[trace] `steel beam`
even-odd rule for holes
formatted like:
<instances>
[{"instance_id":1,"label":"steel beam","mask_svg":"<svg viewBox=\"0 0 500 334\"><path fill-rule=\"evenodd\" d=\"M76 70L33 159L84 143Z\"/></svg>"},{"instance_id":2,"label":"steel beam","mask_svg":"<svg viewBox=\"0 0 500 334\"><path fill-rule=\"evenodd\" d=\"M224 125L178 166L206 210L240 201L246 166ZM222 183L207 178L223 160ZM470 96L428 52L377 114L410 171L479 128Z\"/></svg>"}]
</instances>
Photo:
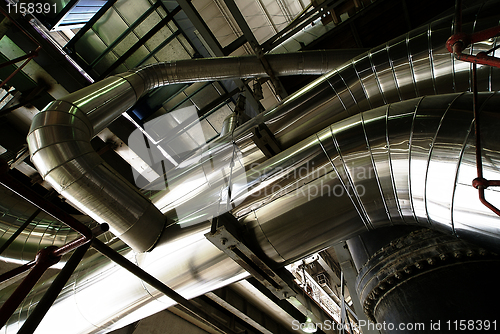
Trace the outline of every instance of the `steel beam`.
<instances>
[{"instance_id":1,"label":"steel beam","mask_svg":"<svg viewBox=\"0 0 500 334\"><path fill-rule=\"evenodd\" d=\"M368 319L364 313L358 296L356 290L356 283L357 272L354 266L351 254L345 241L341 243L333 246L336 254L350 295L353 302L354 309L359 321L364 321L365 324L368 324ZM379 331L374 329L369 329L367 325L360 328L363 334L379 334Z\"/></svg>"},{"instance_id":2,"label":"steel beam","mask_svg":"<svg viewBox=\"0 0 500 334\"><path fill-rule=\"evenodd\" d=\"M218 41L209 28L205 23L195 8L190 1L186 0L178 0L177 2L193 25L196 28L206 44L206 46L210 48L209 53L217 57L221 57L226 56L223 49ZM253 94L249 87L240 79L236 79L238 80L234 80L235 84L242 90L247 91L246 97L248 101L257 114L264 110L261 104L253 98Z\"/></svg>"}]
</instances>

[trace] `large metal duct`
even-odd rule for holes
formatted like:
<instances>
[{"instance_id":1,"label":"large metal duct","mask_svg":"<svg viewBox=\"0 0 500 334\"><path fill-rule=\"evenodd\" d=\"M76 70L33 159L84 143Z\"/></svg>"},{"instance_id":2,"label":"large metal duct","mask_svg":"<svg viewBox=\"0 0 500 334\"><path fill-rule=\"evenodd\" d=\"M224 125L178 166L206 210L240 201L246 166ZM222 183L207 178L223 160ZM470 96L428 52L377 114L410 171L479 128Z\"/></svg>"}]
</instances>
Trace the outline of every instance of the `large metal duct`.
<instances>
[{"instance_id":1,"label":"large metal duct","mask_svg":"<svg viewBox=\"0 0 500 334\"><path fill-rule=\"evenodd\" d=\"M267 186L294 179L293 173L303 167L307 170L287 186L281 196L253 211L240 221L250 230L246 237L276 262L288 263L327 246L373 228L399 224L412 224L430 227L471 240L490 248L498 247L500 234L497 217L480 203L470 182L474 175L474 137L472 131L471 93L420 98L385 106L356 115L323 130L270 159L252 171L255 182L248 185L256 191L264 179ZM95 253L86 259L40 326L38 333L97 333L120 327L172 305L172 301ZM168 227L154 251L135 255L117 243L113 247L189 299L246 276L239 266L219 251L202 235L210 229L209 222L183 228L179 224ZM485 174L496 178L500 160L500 147L493 127L499 123L500 96L490 92L480 96L481 109L487 126L484 139ZM19 315L22 319L32 303L36 302L45 288L38 288L28 299L7 328L7 334L17 329ZM500 199L495 191L488 191L487 195L494 203ZM67 324L60 319L71 319Z\"/></svg>"},{"instance_id":2,"label":"large metal duct","mask_svg":"<svg viewBox=\"0 0 500 334\"><path fill-rule=\"evenodd\" d=\"M200 148L192 157L204 157L211 151L217 151L217 159L224 160L232 156L235 147L225 144L232 141L243 155L236 165L247 169L265 160L264 155L254 144L251 138L252 129L263 122L274 134L281 147L286 148L335 122L355 114L389 103L406 100L420 96L471 91L471 64L463 62L456 61L443 44L452 33L452 18L448 17L412 31L407 34L392 40L363 54L316 80L275 107L257 116L234 131L230 139L222 139ZM198 215L199 222L204 218L210 219L210 213L203 216L196 213L200 208L217 204L215 193L220 190L217 186L224 183L224 175L215 173L207 172L203 162L193 164L183 163L178 168L167 173L168 189L152 194L152 201L162 212L175 219L176 214L173 209L179 209L179 203L185 203L196 197L197 205L188 204L192 209L192 214ZM497 24L500 18L496 13L500 8L500 3L491 2L463 14L464 31L480 30ZM500 90L500 69L482 66L478 68L478 83L480 91L493 91ZM473 51L489 50L497 41L487 41L473 45ZM187 217L189 213L185 213L181 219Z\"/></svg>"},{"instance_id":3,"label":"large metal duct","mask_svg":"<svg viewBox=\"0 0 500 334\"><path fill-rule=\"evenodd\" d=\"M157 208L107 166L91 146L90 140L116 118L135 104L142 94L160 86L177 83L266 76L266 72L256 57L202 59L155 64L108 78L51 103L41 112L34 116L28 139L29 146L32 160L43 178L47 181L61 194L81 210L100 223L109 223L112 232L123 240L136 251L147 251L153 247L164 227L164 218ZM339 52L319 52L286 54L269 56L268 60L277 75L306 74L321 74L339 65Z\"/></svg>"},{"instance_id":4,"label":"large metal duct","mask_svg":"<svg viewBox=\"0 0 500 334\"><path fill-rule=\"evenodd\" d=\"M338 177L336 183L341 185L347 180L346 186L351 183L351 190L353 184L365 185L365 182L377 185L376 190L370 193L376 201L373 207L371 201L364 202L352 192L353 197L346 195L342 200L350 210L353 206L357 210L344 211L341 205L337 213L343 216L342 222L353 222L352 229L348 223L346 229L340 228L329 219L323 220L323 229L325 238L334 236L334 240L326 240L315 233L308 239L309 232L319 227L318 224L308 225L303 222L314 223L311 217L306 217L304 211L300 211L304 218L294 224L299 230L292 231L290 235L282 232L288 230L287 225L288 221L276 218L279 214L285 217L290 210L290 206L279 206L287 199L298 200L294 195L271 201L281 212L273 212L263 207L258 210L260 217L258 222L249 222L250 226L254 225L255 229L263 228L272 238L271 244L258 240L262 232L252 232L257 242L269 256L279 262L290 261L318 248L320 243L323 247L330 242L344 238L376 226L384 225L384 220L380 208L396 208L396 212L390 215L384 210L386 217L385 222L390 218L394 224L413 216L418 221L415 217L423 217L419 214L412 215L418 205L413 207L413 211L398 211L398 206L400 210L408 210L406 197L402 196L403 200L399 199L402 194L395 192L391 198L389 183L384 183L384 186L377 186L382 181L390 181L392 185L396 184L405 178L399 178L399 167L403 164L409 164L408 155L399 156L400 150L396 149L387 151L387 147L374 145L378 150L372 150L370 155L356 155L357 151L366 153L367 139L364 133L370 124L360 119L361 115L352 119L344 121L341 127L335 126L336 132L327 129L318 136L311 139L316 142L311 144L317 150L325 147L329 148L323 158L327 160L335 159L335 150L339 150L353 161L358 163L362 166L366 166L365 161L373 159L372 166L376 166L378 171L390 170L387 178L352 179L350 164L346 164L339 172L342 182ZM323 98L342 107L336 109L330 105L325 111L332 110L332 117L341 117L334 110L350 110L349 105L344 102L343 96L351 96L351 106L357 109L368 96L371 100L371 94L357 96L353 93L359 92L364 94L371 91L366 87L382 87L377 89L383 92L384 101L389 102L388 94L395 94L400 98L406 98L406 91L404 87L411 87L410 91L415 91L415 95L420 94L415 90L420 77L429 85L438 93L442 92L439 87L448 87L444 90L459 90L463 81L456 78L466 78L463 82L468 88L469 65L455 64L451 56L444 51L444 46L428 48L428 35L433 39L436 35L431 26L430 34L427 30L414 38L425 35L425 43L418 43L421 57L417 63L414 56L415 49L411 48L409 54L408 45L412 45L410 39L404 38L404 42L394 45L400 47L405 51L397 54L401 57L396 59L389 58L387 66L383 67L384 71L378 72L373 72L373 68L377 69L377 65L371 66L374 53L370 53L345 67L308 86L307 88L286 100L282 105L261 116L266 120L272 119L271 114L275 121L270 127L277 124L285 124L278 115L288 114L293 116L289 117L290 124L297 124L301 121L313 119L317 114L313 116L304 105L308 101L316 101L313 97L319 90L321 96L330 96ZM46 331L52 333L61 332L65 333L78 332L102 332L110 328L117 328L160 310L170 305L171 301L164 297L160 298L158 293L144 287L140 281L125 274L115 266L96 254L86 260L65 290L65 294L60 298L41 325L40 332ZM192 297L206 292L235 280L245 275L235 264L204 239L202 234L209 229L206 223L183 229L177 225L169 227L162 237L158 247L152 252L138 256L137 262L154 275L187 297ZM38 289L31 295L6 328L9 332L18 329L18 319L24 319L31 304L36 301L42 289ZM355 131L359 141L336 146L333 140L334 145L318 144L324 139L333 138L332 133L337 140L347 134L344 130ZM440 154L436 154L434 159L428 159L429 165L428 176L434 175L443 166L453 165L454 160L440 159ZM333 78L343 70L354 75L344 77L340 76L340 80L346 83L343 89L335 89L335 97L331 98L331 87L329 79ZM492 71L488 68L481 68L479 73L488 79L479 81L486 83L482 88L490 89L495 86L495 75L496 71ZM377 84L384 73L393 78L391 82L396 83L396 86L386 88ZM299 236L304 243L293 250L289 249L289 245L283 237L290 239ZM283 163L287 163L289 155L296 150L301 151L302 144L296 147L292 147L279 155ZM427 221L431 224L441 226L445 229L449 229L452 224L440 219L436 220L442 222L436 224L434 215ZM319 198L302 198L301 201L314 203L313 205L318 205L324 200L336 200L330 196L323 199ZM430 130L422 132L424 143L426 139L436 137L436 131L431 126ZM478 230L483 231L490 231L489 240L493 240L495 234L498 235L498 231L492 231L489 225ZM385 116L376 116L371 114L374 120L372 124L383 122L382 119L389 119ZM485 152L491 152L493 158L497 159L495 155L498 151L496 147L486 148ZM326 165L331 166L331 172L327 175L334 175L333 167L344 166L327 161ZM411 205L427 203L427 200L418 202L419 196L414 197ZM405 116L410 111L404 111L400 113L396 112L390 116L400 114L402 119L409 120ZM118 243L116 247L123 253L129 252L128 257L134 255L125 249ZM450 28L449 20L447 24L441 23L443 28L448 27L448 35L443 33L442 37L449 36ZM404 76L398 77L397 71L402 68L407 68ZM311 105L313 110L323 109L324 102L321 106L316 104ZM368 67L363 69L357 65L363 59ZM457 233L461 233L457 226L465 226L453 222L453 227ZM432 151L442 153L443 147L438 145ZM389 53L391 49L384 46L380 54ZM375 103L367 102L364 108L374 107ZM438 210L444 206L439 200L435 206ZM101 296L100 301L110 301L98 303L94 300L95 296ZM421 64L426 75L419 76ZM485 13L498 13L498 11L490 8ZM469 208L465 202L464 217L466 216ZM419 165L412 169L411 176L415 170L421 170ZM439 59L435 57L438 50L442 50ZM428 62L422 59L431 59L432 69L428 71L431 67ZM374 140L374 143L382 145L383 140ZM447 141L443 139L437 143L456 143ZM69 323L63 324L60 319L68 319ZM428 190L433 189L431 184L425 191L428 197ZM409 130L410 138L417 132ZM444 158L456 159L453 154ZM414 100L412 110L415 111L414 105L419 104ZM365 160L357 160L360 156L365 156ZM467 164L463 160L460 169ZM406 189L403 187L394 187L393 189ZM400 159L393 159L397 156L406 158ZM482 29L481 24L477 24L478 29ZM123 286L115 283L123 281ZM387 160L380 159L384 154ZM482 208L473 207L481 212ZM321 182L321 179L315 179L315 182ZM388 205L391 201L397 205ZM488 218L488 213L484 213L484 217ZM410 57L411 66L407 65ZM411 74L409 81L406 74ZM437 105L443 100L436 100ZM374 153L380 152L385 153L380 155ZM358 86L359 90L354 90L353 88ZM418 145L413 148L418 151ZM276 231L282 231L281 236ZM432 111L439 108L432 107ZM423 116L422 121L428 119ZM398 135L398 131L391 134ZM455 189L455 182L451 188ZM457 203L452 202L454 208ZM399 141L390 141L395 144ZM399 117L394 117L395 122ZM295 140L290 137L290 142ZM341 159L338 154L336 159ZM420 104L426 101L426 97ZM384 113L378 109L378 113ZM421 120L417 116L415 120ZM221 267L225 270L220 272ZM366 126L363 130L362 124ZM489 44L483 47L488 48ZM429 202L432 208L433 203ZM297 232L302 228L301 233ZM439 67L434 66L439 63ZM283 107L286 103L288 107ZM454 148L459 147L454 144ZM446 183L448 188L450 183ZM385 206L380 203L385 202ZM303 111L306 111L305 117Z\"/></svg>"}]
</instances>

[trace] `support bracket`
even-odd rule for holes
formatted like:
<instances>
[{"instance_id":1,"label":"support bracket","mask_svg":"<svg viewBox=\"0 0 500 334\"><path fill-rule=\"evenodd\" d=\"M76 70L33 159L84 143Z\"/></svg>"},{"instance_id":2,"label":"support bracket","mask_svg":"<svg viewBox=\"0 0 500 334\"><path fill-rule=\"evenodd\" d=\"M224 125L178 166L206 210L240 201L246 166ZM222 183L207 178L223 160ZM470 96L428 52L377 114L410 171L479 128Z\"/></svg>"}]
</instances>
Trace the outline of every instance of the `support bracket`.
<instances>
[{"instance_id":1,"label":"support bracket","mask_svg":"<svg viewBox=\"0 0 500 334\"><path fill-rule=\"evenodd\" d=\"M260 124L252 130L253 134L252 139L257 146L264 154L268 158L269 158L281 152L282 150L278 142L268 127L264 124Z\"/></svg>"},{"instance_id":2,"label":"support bracket","mask_svg":"<svg viewBox=\"0 0 500 334\"><path fill-rule=\"evenodd\" d=\"M274 270L267 264L239 239L236 227L223 215L214 219L211 231L204 236L218 248L225 253L244 269L250 273L255 278L275 295L280 300L289 298L298 295L288 282L293 282L293 276L285 270L278 272ZM222 222L222 226L217 226L218 222Z\"/></svg>"}]
</instances>

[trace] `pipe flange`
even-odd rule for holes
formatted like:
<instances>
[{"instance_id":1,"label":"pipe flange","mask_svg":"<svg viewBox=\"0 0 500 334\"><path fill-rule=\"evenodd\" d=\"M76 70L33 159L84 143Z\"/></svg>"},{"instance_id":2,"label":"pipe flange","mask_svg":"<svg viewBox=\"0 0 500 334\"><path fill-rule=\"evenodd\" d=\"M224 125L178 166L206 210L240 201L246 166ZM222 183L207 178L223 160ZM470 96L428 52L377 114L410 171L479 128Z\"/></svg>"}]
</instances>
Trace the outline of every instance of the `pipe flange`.
<instances>
[{"instance_id":1,"label":"pipe flange","mask_svg":"<svg viewBox=\"0 0 500 334\"><path fill-rule=\"evenodd\" d=\"M456 265L461 263L497 259L497 255L477 246L465 242L453 236L447 235L428 229L422 229L411 233L395 240L375 253L363 267L358 275L357 284L357 292L366 315L370 320L375 322L374 311L377 305L384 296L397 286L414 277L440 268L440 267Z\"/></svg>"}]
</instances>

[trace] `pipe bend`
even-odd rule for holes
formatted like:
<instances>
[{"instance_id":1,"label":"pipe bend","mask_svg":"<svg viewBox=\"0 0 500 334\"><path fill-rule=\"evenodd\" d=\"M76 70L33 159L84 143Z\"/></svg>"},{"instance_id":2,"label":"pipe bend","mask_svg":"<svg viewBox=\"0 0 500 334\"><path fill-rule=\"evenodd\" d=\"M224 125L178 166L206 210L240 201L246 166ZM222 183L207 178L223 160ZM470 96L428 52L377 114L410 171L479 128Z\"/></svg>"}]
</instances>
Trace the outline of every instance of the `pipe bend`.
<instances>
[{"instance_id":1,"label":"pipe bend","mask_svg":"<svg viewBox=\"0 0 500 334\"><path fill-rule=\"evenodd\" d=\"M139 77L130 73L111 77L83 89L51 103L42 111L35 116L27 138L32 160L43 178L48 182L61 194L82 211L100 223L108 223L113 233L122 239L135 250L141 252L152 248L163 230L164 224L164 217L149 200L144 197L107 165L92 148L91 139L124 111L134 105L142 92L144 86Z\"/></svg>"}]
</instances>

